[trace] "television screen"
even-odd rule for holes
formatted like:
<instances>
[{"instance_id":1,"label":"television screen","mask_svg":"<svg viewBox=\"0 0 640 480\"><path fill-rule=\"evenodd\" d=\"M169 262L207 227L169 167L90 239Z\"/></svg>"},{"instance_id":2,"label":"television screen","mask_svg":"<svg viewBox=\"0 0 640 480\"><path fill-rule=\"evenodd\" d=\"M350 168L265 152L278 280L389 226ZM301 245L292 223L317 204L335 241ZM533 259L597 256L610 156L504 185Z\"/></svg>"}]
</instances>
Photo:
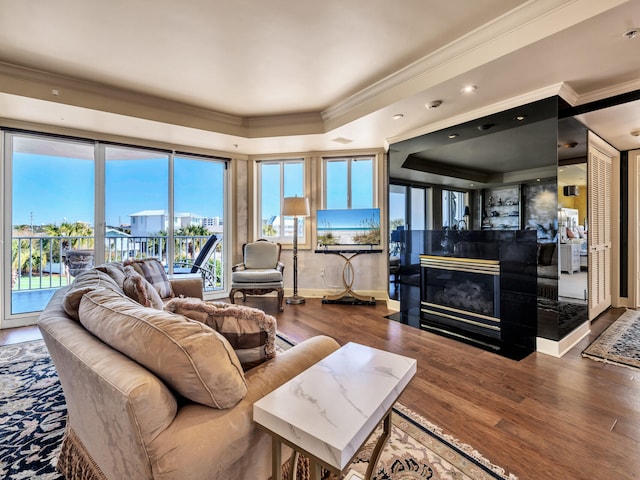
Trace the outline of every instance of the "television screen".
<instances>
[{"instance_id":1,"label":"television screen","mask_svg":"<svg viewBox=\"0 0 640 480\"><path fill-rule=\"evenodd\" d=\"M365 209L339 209L317 210L317 240L319 244L323 246L340 245L366 245L368 246L381 244L380 228L380 209L376 208L369 208Z\"/></svg>"}]
</instances>

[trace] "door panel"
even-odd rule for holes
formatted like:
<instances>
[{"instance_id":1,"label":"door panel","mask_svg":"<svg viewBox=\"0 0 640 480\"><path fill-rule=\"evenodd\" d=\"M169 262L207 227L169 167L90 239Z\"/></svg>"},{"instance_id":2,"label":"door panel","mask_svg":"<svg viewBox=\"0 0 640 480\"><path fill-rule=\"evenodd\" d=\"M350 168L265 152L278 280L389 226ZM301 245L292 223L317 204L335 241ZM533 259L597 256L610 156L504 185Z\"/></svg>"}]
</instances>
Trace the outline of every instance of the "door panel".
<instances>
[{"instance_id":1,"label":"door panel","mask_svg":"<svg viewBox=\"0 0 640 480\"><path fill-rule=\"evenodd\" d=\"M588 167L589 187L588 206L589 230L588 234L589 250L589 265L588 269L589 283L589 318L591 321L611 305L611 258L612 254L611 225L612 214L611 191L611 182L613 158L618 153L594 135L590 134L589 141Z\"/></svg>"}]
</instances>

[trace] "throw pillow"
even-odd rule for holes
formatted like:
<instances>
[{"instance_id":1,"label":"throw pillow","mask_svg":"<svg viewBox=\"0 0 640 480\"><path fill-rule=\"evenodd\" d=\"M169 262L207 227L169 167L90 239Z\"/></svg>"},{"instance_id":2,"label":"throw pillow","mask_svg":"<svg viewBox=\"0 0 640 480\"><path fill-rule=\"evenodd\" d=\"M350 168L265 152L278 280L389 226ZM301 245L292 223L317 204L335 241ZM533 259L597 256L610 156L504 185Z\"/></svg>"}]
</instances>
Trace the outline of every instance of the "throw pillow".
<instances>
[{"instance_id":1,"label":"throw pillow","mask_svg":"<svg viewBox=\"0 0 640 480\"><path fill-rule=\"evenodd\" d=\"M95 269L103 272L110 276L121 288L124 281L124 268L122 262L109 262L94 267Z\"/></svg>"},{"instance_id":2,"label":"throw pillow","mask_svg":"<svg viewBox=\"0 0 640 480\"><path fill-rule=\"evenodd\" d=\"M67 289L62 300L62 307L69 316L75 320L79 320L78 311L81 299L84 294L92 290L106 288L118 291L121 287L107 274L93 268L79 274Z\"/></svg>"},{"instance_id":3,"label":"throw pillow","mask_svg":"<svg viewBox=\"0 0 640 480\"><path fill-rule=\"evenodd\" d=\"M148 281L152 284L162 299L171 298L175 296L170 282L167 276L163 266L157 258L150 257L152 258L138 259L127 259L124 263L125 266L131 266Z\"/></svg>"},{"instance_id":4,"label":"throw pillow","mask_svg":"<svg viewBox=\"0 0 640 480\"><path fill-rule=\"evenodd\" d=\"M124 271L123 292L130 298L138 302L143 306L162 310L164 305L163 302L158 293L155 289L143 276L136 272L132 266L125 266Z\"/></svg>"},{"instance_id":5,"label":"throw pillow","mask_svg":"<svg viewBox=\"0 0 640 480\"><path fill-rule=\"evenodd\" d=\"M275 346L276 318L258 309L249 307L224 303L208 302L193 298L174 298L165 305L165 310L173 312L201 322L213 328L227 339L236 353L244 370L252 368L275 356Z\"/></svg>"},{"instance_id":6,"label":"throw pillow","mask_svg":"<svg viewBox=\"0 0 640 480\"><path fill-rule=\"evenodd\" d=\"M235 353L225 338L213 329L199 322L165 311L146 308L120 293L102 289L86 293L81 301L79 313L81 323L86 329L116 350L129 357L155 374L171 388L187 399L210 407L222 409L232 407L247 394L247 386L242 368Z\"/></svg>"}]
</instances>

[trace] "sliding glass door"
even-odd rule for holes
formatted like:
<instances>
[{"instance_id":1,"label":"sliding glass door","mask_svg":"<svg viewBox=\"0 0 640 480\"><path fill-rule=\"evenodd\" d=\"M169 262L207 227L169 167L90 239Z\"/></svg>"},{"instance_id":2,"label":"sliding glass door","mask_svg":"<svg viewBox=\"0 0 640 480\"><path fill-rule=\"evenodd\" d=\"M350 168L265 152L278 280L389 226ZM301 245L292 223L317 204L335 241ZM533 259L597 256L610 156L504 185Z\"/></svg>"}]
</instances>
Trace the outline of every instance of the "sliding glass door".
<instances>
[{"instance_id":1,"label":"sliding glass door","mask_svg":"<svg viewBox=\"0 0 640 480\"><path fill-rule=\"evenodd\" d=\"M163 264L168 274L200 273L205 281L205 293L221 294L225 291L223 257L227 168L226 159L182 154L166 151L16 132L3 134L4 169L1 176L3 187L2 236L4 240L2 281L1 328L32 324L57 289L70 283L80 272L105 261L122 261L128 258L157 257ZM202 269L193 265L204 256Z\"/></svg>"},{"instance_id":2,"label":"sliding glass door","mask_svg":"<svg viewBox=\"0 0 640 480\"><path fill-rule=\"evenodd\" d=\"M11 262L5 262L4 281L11 288L4 288L5 315L24 316L42 310L57 288L67 284L74 279L66 264L71 251L94 249L94 180L95 174L94 147L93 143L20 134L6 134L5 139L5 194L4 201L10 218L5 236L10 249L6 247L3 253Z\"/></svg>"}]
</instances>

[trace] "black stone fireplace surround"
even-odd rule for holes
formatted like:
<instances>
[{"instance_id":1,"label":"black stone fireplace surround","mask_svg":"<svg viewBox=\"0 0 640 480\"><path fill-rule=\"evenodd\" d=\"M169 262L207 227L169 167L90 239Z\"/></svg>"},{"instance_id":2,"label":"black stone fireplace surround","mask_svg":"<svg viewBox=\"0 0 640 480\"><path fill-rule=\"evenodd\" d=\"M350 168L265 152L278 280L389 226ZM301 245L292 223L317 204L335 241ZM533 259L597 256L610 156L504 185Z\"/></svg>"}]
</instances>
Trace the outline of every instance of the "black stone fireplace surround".
<instances>
[{"instance_id":1,"label":"black stone fireplace surround","mask_svg":"<svg viewBox=\"0 0 640 480\"><path fill-rule=\"evenodd\" d=\"M405 259L408 263L421 265L422 259L442 257L446 264L448 259L483 265L499 265L498 272L486 277L475 275L466 276L458 271L447 273L443 269L441 275L431 275L439 285L434 286L429 283L429 270L420 265L419 277L419 288L407 289L401 299L403 312L396 314L397 320L429 331L460 340L514 359L521 359L536 350L537 322L537 235L535 230L514 231L433 230L420 232L420 237L406 238L408 242L419 241L422 253L419 259ZM408 251L416 251L414 246L405 245Z\"/></svg>"}]
</instances>

